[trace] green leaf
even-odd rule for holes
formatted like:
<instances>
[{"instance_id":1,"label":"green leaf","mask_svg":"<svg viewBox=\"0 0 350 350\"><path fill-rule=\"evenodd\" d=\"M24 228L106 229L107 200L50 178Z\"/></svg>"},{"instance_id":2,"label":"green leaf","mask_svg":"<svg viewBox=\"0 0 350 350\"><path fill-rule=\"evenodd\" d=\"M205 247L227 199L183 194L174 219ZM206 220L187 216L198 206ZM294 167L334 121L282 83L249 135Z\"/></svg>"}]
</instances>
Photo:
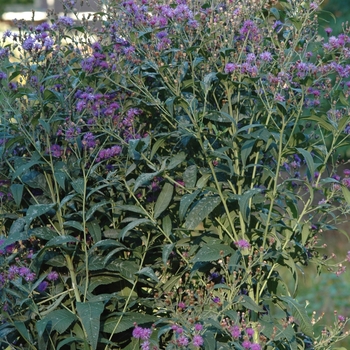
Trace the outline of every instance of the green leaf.
<instances>
[{"instance_id":1,"label":"green leaf","mask_svg":"<svg viewBox=\"0 0 350 350\"><path fill-rule=\"evenodd\" d=\"M164 217L163 216L162 224L162 228L165 234L169 237L171 235L172 231L172 223L171 219L169 215L168 215Z\"/></svg>"},{"instance_id":2,"label":"green leaf","mask_svg":"<svg viewBox=\"0 0 350 350\"><path fill-rule=\"evenodd\" d=\"M44 325L45 322L47 324L49 321L51 324L51 329L56 331L61 334L65 332L73 322L77 319L75 315L71 312L65 309L61 309L59 310L55 310L51 312L42 319Z\"/></svg>"},{"instance_id":3,"label":"green leaf","mask_svg":"<svg viewBox=\"0 0 350 350\"><path fill-rule=\"evenodd\" d=\"M102 237L102 232L98 221L96 220L91 222L86 223L86 228L87 226L88 231L92 238L95 243L100 241Z\"/></svg>"},{"instance_id":4,"label":"green leaf","mask_svg":"<svg viewBox=\"0 0 350 350\"><path fill-rule=\"evenodd\" d=\"M24 185L20 184L13 184L10 186L10 190L13 196L13 200L14 199L17 206L19 206L22 200L23 193L24 187Z\"/></svg>"},{"instance_id":5,"label":"green leaf","mask_svg":"<svg viewBox=\"0 0 350 350\"><path fill-rule=\"evenodd\" d=\"M22 217L21 217L12 223L12 224L9 231L9 236L13 235L11 234L22 232L24 230L26 222L26 219Z\"/></svg>"},{"instance_id":6,"label":"green leaf","mask_svg":"<svg viewBox=\"0 0 350 350\"><path fill-rule=\"evenodd\" d=\"M246 166L246 162L248 158L251 153L256 141L257 140L253 139L251 140L246 140L243 144L241 150L241 158L243 166L244 167Z\"/></svg>"},{"instance_id":7,"label":"green leaf","mask_svg":"<svg viewBox=\"0 0 350 350\"><path fill-rule=\"evenodd\" d=\"M174 187L173 185L169 183L165 183L161 191L155 204L154 211L154 219L158 218L163 211L166 210L170 203L172 199Z\"/></svg>"},{"instance_id":8,"label":"green leaf","mask_svg":"<svg viewBox=\"0 0 350 350\"><path fill-rule=\"evenodd\" d=\"M43 215L50 211L54 206L54 204L37 204L33 205L30 205L27 211L26 216L26 221L27 227L29 226L34 219Z\"/></svg>"},{"instance_id":9,"label":"green leaf","mask_svg":"<svg viewBox=\"0 0 350 350\"><path fill-rule=\"evenodd\" d=\"M172 252L174 248L174 243L169 244L163 245L162 254L162 260L164 265L167 265L168 260L169 256Z\"/></svg>"},{"instance_id":10,"label":"green leaf","mask_svg":"<svg viewBox=\"0 0 350 350\"><path fill-rule=\"evenodd\" d=\"M182 221L185 216L187 211L189 207L200 192L200 190L197 190L193 192L194 193L184 195L181 199L180 201L179 212L179 219Z\"/></svg>"},{"instance_id":11,"label":"green leaf","mask_svg":"<svg viewBox=\"0 0 350 350\"><path fill-rule=\"evenodd\" d=\"M30 236L34 236L43 240L49 241L51 239L55 237L57 237L57 232L52 229L51 229L48 227L38 227L29 231Z\"/></svg>"},{"instance_id":12,"label":"green leaf","mask_svg":"<svg viewBox=\"0 0 350 350\"><path fill-rule=\"evenodd\" d=\"M207 196L209 197L205 197L198 202L190 212L187 216L184 226L189 230L193 230L218 206L221 201L220 197L218 196Z\"/></svg>"},{"instance_id":13,"label":"green leaf","mask_svg":"<svg viewBox=\"0 0 350 350\"><path fill-rule=\"evenodd\" d=\"M76 221L65 221L63 225L65 226L63 227L72 227L82 232L84 232L84 228L82 224L80 222Z\"/></svg>"},{"instance_id":14,"label":"green leaf","mask_svg":"<svg viewBox=\"0 0 350 350\"><path fill-rule=\"evenodd\" d=\"M137 213L143 215L147 215L147 212L141 207L134 205L117 205L116 208L121 210L122 211L129 211Z\"/></svg>"},{"instance_id":15,"label":"green leaf","mask_svg":"<svg viewBox=\"0 0 350 350\"><path fill-rule=\"evenodd\" d=\"M79 178L75 180L71 183L73 188L78 194L83 195L84 193L84 180L83 178Z\"/></svg>"},{"instance_id":16,"label":"green leaf","mask_svg":"<svg viewBox=\"0 0 350 350\"><path fill-rule=\"evenodd\" d=\"M251 208L249 207L250 199L256 194L260 193L262 191L261 190L257 188L253 188L244 192L243 195L238 195L238 203L240 208L240 212L242 213L244 221L248 223Z\"/></svg>"},{"instance_id":17,"label":"green leaf","mask_svg":"<svg viewBox=\"0 0 350 350\"><path fill-rule=\"evenodd\" d=\"M301 148L296 148L296 149L304 158L306 162L308 170L309 170L311 176L313 177L315 172L315 165L312 157L309 151L306 150Z\"/></svg>"},{"instance_id":18,"label":"green leaf","mask_svg":"<svg viewBox=\"0 0 350 350\"><path fill-rule=\"evenodd\" d=\"M26 326L24 322L16 321L12 323L13 324L17 330L25 340L27 343L32 344L33 342Z\"/></svg>"},{"instance_id":19,"label":"green leaf","mask_svg":"<svg viewBox=\"0 0 350 350\"><path fill-rule=\"evenodd\" d=\"M236 251L227 245L223 244L212 244L210 245L206 245L199 250L193 259L193 262L201 262L216 261L228 255L233 255Z\"/></svg>"},{"instance_id":20,"label":"green leaf","mask_svg":"<svg viewBox=\"0 0 350 350\"><path fill-rule=\"evenodd\" d=\"M97 209L106 205L110 203L107 201L102 201L100 202L95 204L87 211L85 219L87 221L89 220Z\"/></svg>"},{"instance_id":21,"label":"green leaf","mask_svg":"<svg viewBox=\"0 0 350 350\"><path fill-rule=\"evenodd\" d=\"M150 267L144 267L135 274L139 275L143 275L150 278L157 283L160 281L154 272L154 270Z\"/></svg>"},{"instance_id":22,"label":"green leaf","mask_svg":"<svg viewBox=\"0 0 350 350\"><path fill-rule=\"evenodd\" d=\"M134 186L133 192L135 193L139 187L140 187L148 183L161 173L158 171L153 173L149 173L141 174L136 180Z\"/></svg>"},{"instance_id":23,"label":"green leaf","mask_svg":"<svg viewBox=\"0 0 350 350\"><path fill-rule=\"evenodd\" d=\"M97 275L99 276L94 276L90 277L89 282L89 286L88 290L91 294L94 290L94 289L101 285L106 285L120 281L120 278L117 276L105 275Z\"/></svg>"},{"instance_id":24,"label":"green leaf","mask_svg":"<svg viewBox=\"0 0 350 350\"><path fill-rule=\"evenodd\" d=\"M100 330L100 317L104 309L104 305L103 302L87 302L83 303L78 301L76 304L77 311L85 330L89 344L90 344L93 350L97 348L98 339Z\"/></svg>"},{"instance_id":25,"label":"green leaf","mask_svg":"<svg viewBox=\"0 0 350 350\"><path fill-rule=\"evenodd\" d=\"M345 200L346 200L347 204L349 204L350 206L350 192L348 188L344 186L340 187L342 188L343 195Z\"/></svg>"},{"instance_id":26,"label":"green leaf","mask_svg":"<svg viewBox=\"0 0 350 350\"><path fill-rule=\"evenodd\" d=\"M313 327L304 307L297 303L296 300L288 296L279 296L279 299L287 303L290 309L293 316L296 320L298 320L301 331L310 337L313 337Z\"/></svg>"},{"instance_id":27,"label":"green leaf","mask_svg":"<svg viewBox=\"0 0 350 350\"><path fill-rule=\"evenodd\" d=\"M169 163L166 168L169 170L173 169L174 168L178 165L182 163L186 158L186 154L182 152L175 155L175 156L171 158Z\"/></svg>"},{"instance_id":28,"label":"green leaf","mask_svg":"<svg viewBox=\"0 0 350 350\"><path fill-rule=\"evenodd\" d=\"M131 222L125 227L120 231L119 235L120 239L122 239L123 240L125 236L129 231L142 224L153 224L151 220L147 219L136 219Z\"/></svg>"},{"instance_id":29,"label":"green leaf","mask_svg":"<svg viewBox=\"0 0 350 350\"><path fill-rule=\"evenodd\" d=\"M263 308L258 305L252 298L247 295L242 294L242 295L237 296L234 300L234 302L237 302L242 305L246 308L253 311L258 312L264 312Z\"/></svg>"},{"instance_id":30,"label":"green leaf","mask_svg":"<svg viewBox=\"0 0 350 350\"><path fill-rule=\"evenodd\" d=\"M59 247L64 244L74 242L78 242L78 241L75 237L67 235L63 235L65 236L61 236L55 237L51 239L46 243L45 247Z\"/></svg>"},{"instance_id":31,"label":"green leaf","mask_svg":"<svg viewBox=\"0 0 350 350\"><path fill-rule=\"evenodd\" d=\"M197 169L197 165L192 165L187 167L183 174L183 180L185 183L185 187L188 188L194 188L196 184L197 178L197 174L198 170Z\"/></svg>"},{"instance_id":32,"label":"green leaf","mask_svg":"<svg viewBox=\"0 0 350 350\"><path fill-rule=\"evenodd\" d=\"M134 327L134 324L141 325L148 323L155 323L158 319L154 316L146 314L137 313L133 313L129 312L131 313L126 313L122 315L118 314L111 315L102 325L102 331L108 333L112 333L114 330L116 335L117 334L125 331ZM115 329L116 324L117 328Z\"/></svg>"}]
</instances>

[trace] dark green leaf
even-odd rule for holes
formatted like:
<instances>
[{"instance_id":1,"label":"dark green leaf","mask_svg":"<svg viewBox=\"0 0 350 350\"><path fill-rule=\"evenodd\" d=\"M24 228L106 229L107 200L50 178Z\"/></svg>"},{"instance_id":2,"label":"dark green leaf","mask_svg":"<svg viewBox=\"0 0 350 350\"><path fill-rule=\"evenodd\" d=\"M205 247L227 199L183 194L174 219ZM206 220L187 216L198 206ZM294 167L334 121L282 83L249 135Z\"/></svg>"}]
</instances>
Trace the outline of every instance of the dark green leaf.
<instances>
[{"instance_id":1,"label":"dark green leaf","mask_svg":"<svg viewBox=\"0 0 350 350\"><path fill-rule=\"evenodd\" d=\"M169 164L167 165L167 169L170 170L174 168L178 165L182 163L186 158L186 154L184 153L179 153L177 154L171 158Z\"/></svg>"},{"instance_id":2,"label":"dark green leaf","mask_svg":"<svg viewBox=\"0 0 350 350\"><path fill-rule=\"evenodd\" d=\"M243 144L241 150L241 158L243 166L244 167L246 166L246 162L251 153L256 141L255 139L250 139L252 140L246 140Z\"/></svg>"},{"instance_id":3,"label":"dark green leaf","mask_svg":"<svg viewBox=\"0 0 350 350\"><path fill-rule=\"evenodd\" d=\"M102 237L102 234L100 226L98 220L86 223L86 228L87 226L88 231L92 238L95 243L100 241Z\"/></svg>"},{"instance_id":4,"label":"dark green leaf","mask_svg":"<svg viewBox=\"0 0 350 350\"><path fill-rule=\"evenodd\" d=\"M289 307L294 318L298 321L301 331L307 335L308 336L313 337L313 329L310 318L309 317L304 307L297 303L296 300L291 297L287 296L280 296L279 299L287 303Z\"/></svg>"},{"instance_id":5,"label":"dark green leaf","mask_svg":"<svg viewBox=\"0 0 350 350\"><path fill-rule=\"evenodd\" d=\"M13 200L14 199L17 206L19 206L22 200L23 193L24 187L22 184L13 184L10 186L10 190L13 196Z\"/></svg>"},{"instance_id":6,"label":"dark green leaf","mask_svg":"<svg viewBox=\"0 0 350 350\"><path fill-rule=\"evenodd\" d=\"M34 236L43 240L49 241L51 239L55 237L57 237L57 232L52 229L48 227L38 227L29 231L30 236Z\"/></svg>"},{"instance_id":7,"label":"dark green leaf","mask_svg":"<svg viewBox=\"0 0 350 350\"><path fill-rule=\"evenodd\" d=\"M228 255L233 255L236 251L227 245L223 244L209 244L211 245L206 245L200 249L193 259L193 262L201 262L216 261Z\"/></svg>"},{"instance_id":8,"label":"dark green leaf","mask_svg":"<svg viewBox=\"0 0 350 350\"><path fill-rule=\"evenodd\" d=\"M110 203L107 201L102 201L100 202L95 204L87 211L85 219L87 222L90 219L97 209L106 205Z\"/></svg>"},{"instance_id":9,"label":"dark green leaf","mask_svg":"<svg viewBox=\"0 0 350 350\"><path fill-rule=\"evenodd\" d=\"M49 212L54 206L54 204L36 204L34 205L30 205L27 211L26 216L26 223L28 227L34 219Z\"/></svg>"},{"instance_id":10,"label":"dark green leaf","mask_svg":"<svg viewBox=\"0 0 350 350\"><path fill-rule=\"evenodd\" d=\"M157 318L154 316L138 313L126 313L123 315L116 314L112 315L103 323L102 327L102 331L108 333L112 333L114 330L116 335L117 334L125 331L134 327L135 324L142 325L146 323L153 323L157 321Z\"/></svg>"},{"instance_id":11,"label":"dark green leaf","mask_svg":"<svg viewBox=\"0 0 350 350\"><path fill-rule=\"evenodd\" d=\"M315 165L312 157L309 151L306 150L301 148L296 148L296 149L304 158L306 162L308 169L310 173L310 176L313 177L315 172Z\"/></svg>"},{"instance_id":12,"label":"dark green leaf","mask_svg":"<svg viewBox=\"0 0 350 350\"><path fill-rule=\"evenodd\" d=\"M194 188L196 184L197 178L197 174L198 170L197 169L197 165L192 165L187 167L183 174L183 180L185 183L186 188Z\"/></svg>"},{"instance_id":13,"label":"dark green leaf","mask_svg":"<svg viewBox=\"0 0 350 350\"><path fill-rule=\"evenodd\" d=\"M136 219L131 222L125 227L120 231L119 235L120 239L124 239L126 234L131 230L138 226L142 224L152 224L152 221L148 219Z\"/></svg>"},{"instance_id":14,"label":"dark green leaf","mask_svg":"<svg viewBox=\"0 0 350 350\"><path fill-rule=\"evenodd\" d=\"M91 346L93 350L97 348L98 339L100 330L100 317L104 309L104 305L103 302L87 302L83 303L78 301L76 304L77 311L80 318L84 327L88 340L88 341Z\"/></svg>"},{"instance_id":15,"label":"dark green leaf","mask_svg":"<svg viewBox=\"0 0 350 350\"><path fill-rule=\"evenodd\" d=\"M170 244L163 245L162 254L162 260L164 265L167 265L168 260L169 256L172 252L173 250L175 245L172 243Z\"/></svg>"},{"instance_id":16,"label":"dark green leaf","mask_svg":"<svg viewBox=\"0 0 350 350\"><path fill-rule=\"evenodd\" d=\"M71 183L73 188L78 194L83 195L84 193L84 180L83 178L79 178L75 180Z\"/></svg>"},{"instance_id":17,"label":"dark green leaf","mask_svg":"<svg viewBox=\"0 0 350 350\"><path fill-rule=\"evenodd\" d=\"M147 184L157 176L160 174L160 171L159 171L152 173L148 173L142 174L137 178L135 182L133 191L136 192L138 188Z\"/></svg>"},{"instance_id":18,"label":"dark green leaf","mask_svg":"<svg viewBox=\"0 0 350 350\"><path fill-rule=\"evenodd\" d=\"M158 277L156 275L151 267L144 267L135 274L142 275L143 275L150 278L154 281L158 283L159 281Z\"/></svg>"},{"instance_id":19,"label":"dark green leaf","mask_svg":"<svg viewBox=\"0 0 350 350\"><path fill-rule=\"evenodd\" d=\"M198 202L190 212L187 216L184 226L189 230L193 230L218 206L221 201L220 197L218 196L207 196L209 197L205 197Z\"/></svg>"},{"instance_id":20,"label":"dark green leaf","mask_svg":"<svg viewBox=\"0 0 350 350\"><path fill-rule=\"evenodd\" d=\"M167 209L172 199L174 187L173 185L169 183L165 183L161 191L155 204L154 211L154 218L158 218L163 211Z\"/></svg>"},{"instance_id":21,"label":"dark green leaf","mask_svg":"<svg viewBox=\"0 0 350 350\"><path fill-rule=\"evenodd\" d=\"M65 309L61 309L59 310L55 310L51 312L42 319L43 323L42 326L46 323L50 322L50 326L51 330L55 330L59 333L61 334L65 332L72 323L76 320L76 316L71 312Z\"/></svg>"},{"instance_id":22,"label":"dark green leaf","mask_svg":"<svg viewBox=\"0 0 350 350\"><path fill-rule=\"evenodd\" d=\"M182 221L184 218L188 209L193 202L197 195L199 194L200 190L196 190L196 191L190 194L185 195L181 198L179 210L179 219Z\"/></svg>"},{"instance_id":23,"label":"dark green leaf","mask_svg":"<svg viewBox=\"0 0 350 350\"><path fill-rule=\"evenodd\" d=\"M72 236L63 235L65 236L61 236L55 237L51 239L46 243L45 247L60 247L61 245L65 245L66 243L77 242L79 241L74 237Z\"/></svg>"}]
</instances>

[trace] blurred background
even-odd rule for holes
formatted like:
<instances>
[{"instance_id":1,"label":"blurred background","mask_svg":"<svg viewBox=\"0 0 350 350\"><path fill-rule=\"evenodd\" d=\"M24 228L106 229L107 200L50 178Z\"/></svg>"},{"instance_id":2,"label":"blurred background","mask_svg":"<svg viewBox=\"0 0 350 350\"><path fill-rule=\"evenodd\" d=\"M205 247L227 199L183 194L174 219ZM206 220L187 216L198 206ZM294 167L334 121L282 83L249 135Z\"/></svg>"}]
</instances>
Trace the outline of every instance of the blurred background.
<instances>
[{"instance_id":1,"label":"blurred background","mask_svg":"<svg viewBox=\"0 0 350 350\"><path fill-rule=\"evenodd\" d=\"M307 305L307 310L311 313L316 310L317 315L325 314L323 319L320 323L327 324L331 324L335 318L334 311L336 310L338 315L342 315L350 317L350 265L346 272L340 276L336 276L334 273L323 271L318 275L315 267L311 265L303 268L304 272L300 272L300 287L298 291L298 301L303 304ZM32 16L32 9L36 12L35 16L36 20L45 20L46 16L46 10L53 7L58 13L62 11L61 0L0 0L0 38L2 32L11 27L11 23L15 18L22 19L31 20ZM324 29L330 26L333 30L332 35L336 35L342 32L344 25L348 25L347 21L350 21L350 0L325 0L322 5L322 10L319 16L320 34L324 36ZM324 254L328 256L335 254L338 260L344 259L350 249L350 243L347 237L343 234L337 231L323 233L322 241L328 246L325 249ZM341 227L350 237L350 219L349 222L344 223ZM350 338L338 345L350 350ZM87 5L83 5L82 11L92 11Z\"/></svg>"}]
</instances>

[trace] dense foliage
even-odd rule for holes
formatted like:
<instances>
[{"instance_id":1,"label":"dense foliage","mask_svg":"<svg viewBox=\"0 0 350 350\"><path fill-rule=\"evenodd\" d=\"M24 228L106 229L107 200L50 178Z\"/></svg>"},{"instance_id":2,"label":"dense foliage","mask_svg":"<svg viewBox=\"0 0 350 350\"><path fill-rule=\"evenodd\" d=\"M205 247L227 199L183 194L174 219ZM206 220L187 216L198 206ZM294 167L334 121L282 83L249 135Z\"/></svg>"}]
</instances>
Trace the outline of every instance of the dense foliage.
<instances>
[{"instance_id":1,"label":"dense foliage","mask_svg":"<svg viewBox=\"0 0 350 350\"><path fill-rule=\"evenodd\" d=\"M327 28L324 39L318 36L317 2L282 1L283 8L274 8L270 1L192 1L162 2L127 0L120 3L110 3L90 21L78 22L66 16L49 18L49 22L35 26L19 22L19 32L6 32L0 49L1 181L1 217L2 221L0 261L1 306L0 347L22 349L241 349L330 349L336 341L346 336L347 317L335 314L335 323L318 332L319 317L297 301L298 277L304 266L313 263L340 276L350 260L350 252L341 262L323 255L320 238L348 215L350 200L350 169L340 170L342 150L349 146L350 119L349 115L350 39L348 31L334 37Z\"/></svg>"}]
</instances>

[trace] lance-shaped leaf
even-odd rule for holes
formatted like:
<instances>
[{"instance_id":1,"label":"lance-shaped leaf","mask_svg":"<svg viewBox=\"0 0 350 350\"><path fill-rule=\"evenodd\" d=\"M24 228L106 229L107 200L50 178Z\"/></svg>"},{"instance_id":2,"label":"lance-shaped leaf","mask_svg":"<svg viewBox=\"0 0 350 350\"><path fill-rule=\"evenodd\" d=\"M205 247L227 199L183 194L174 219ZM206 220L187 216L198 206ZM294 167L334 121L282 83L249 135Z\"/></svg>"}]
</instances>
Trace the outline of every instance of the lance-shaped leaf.
<instances>
[{"instance_id":1,"label":"lance-shaped leaf","mask_svg":"<svg viewBox=\"0 0 350 350\"><path fill-rule=\"evenodd\" d=\"M220 197L218 196L208 196L200 200L190 212L187 217L185 223L185 228L190 229L188 230L193 230L218 206L221 201Z\"/></svg>"},{"instance_id":2,"label":"lance-shaped leaf","mask_svg":"<svg viewBox=\"0 0 350 350\"><path fill-rule=\"evenodd\" d=\"M104 309L104 305L103 302L77 302L76 306L78 314L81 320L85 330L87 337L87 339L93 350L97 348L98 339L100 330L100 317Z\"/></svg>"},{"instance_id":3,"label":"lance-shaped leaf","mask_svg":"<svg viewBox=\"0 0 350 350\"><path fill-rule=\"evenodd\" d=\"M165 183L160 194L159 195L154 208L154 218L158 218L163 211L166 210L170 203L172 199L174 187L173 185L169 183Z\"/></svg>"}]
</instances>

